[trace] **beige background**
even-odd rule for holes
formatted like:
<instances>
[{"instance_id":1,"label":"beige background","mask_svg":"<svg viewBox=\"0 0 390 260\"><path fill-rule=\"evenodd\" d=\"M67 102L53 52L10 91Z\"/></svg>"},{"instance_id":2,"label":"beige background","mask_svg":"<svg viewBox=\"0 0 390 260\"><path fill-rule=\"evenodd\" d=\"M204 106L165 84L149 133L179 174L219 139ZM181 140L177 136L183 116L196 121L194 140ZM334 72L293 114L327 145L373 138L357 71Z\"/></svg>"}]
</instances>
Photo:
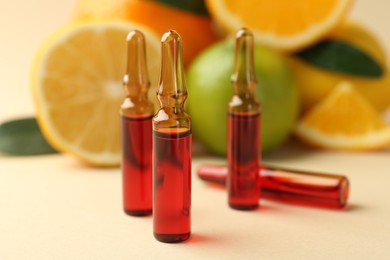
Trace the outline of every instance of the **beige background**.
<instances>
[{"instance_id":1,"label":"beige background","mask_svg":"<svg viewBox=\"0 0 390 260\"><path fill-rule=\"evenodd\" d=\"M19 158L0 156L0 259L155 259L175 258L198 259L390 259L390 188L390 149L374 153L340 153L312 150L297 144L288 144L280 150L263 158L266 162L303 169L342 173L350 178L352 185L349 210L337 211L294 206L263 200L261 209L254 212L242 212L230 210L226 205L226 193L209 187L195 177L193 179L193 238L186 243L172 245L156 242L152 235L152 217L134 218L125 216L121 209L121 181L119 169L97 169L87 168L68 156L58 155ZM29 69L33 55L41 42L48 34L68 20L75 0L61 1L38 0L32 1L10 0L0 0L0 105L0 121L34 113L29 88ZM390 2L385 0L357 1L351 13L352 18L360 21L377 34L386 49L390 49L389 18ZM195 157L193 170L202 162L223 162L223 159L208 157Z\"/></svg>"}]
</instances>

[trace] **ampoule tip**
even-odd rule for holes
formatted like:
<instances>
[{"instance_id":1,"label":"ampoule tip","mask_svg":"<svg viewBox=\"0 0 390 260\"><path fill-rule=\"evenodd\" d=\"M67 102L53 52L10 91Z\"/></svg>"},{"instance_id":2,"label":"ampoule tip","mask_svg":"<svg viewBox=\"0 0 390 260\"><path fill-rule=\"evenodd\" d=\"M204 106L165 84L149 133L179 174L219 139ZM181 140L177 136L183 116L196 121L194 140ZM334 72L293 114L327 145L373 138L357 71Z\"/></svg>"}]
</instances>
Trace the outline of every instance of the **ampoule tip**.
<instances>
[{"instance_id":1,"label":"ampoule tip","mask_svg":"<svg viewBox=\"0 0 390 260\"><path fill-rule=\"evenodd\" d=\"M142 40L144 40L144 38L143 34L139 31L135 29L134 29L128 33L127 38L127 42L128 42L139 39Z\"/></svg>"},{"instance_id":2,"label":"ampoule tip","mask_svg":"<svg viewBox=\"0 0 390 260\"><path fill-rule=\"evenodd\" d=\"M147 73L146 57L145 42L145 38L142 32L135 29L128 33L127 38L127 72L124 78L124 83L126 83L140 86L149 84Z\"/></svg>"},{"instance_id":3,"label":"ampoule tip","mask_svg":"<svg viewBox=\"0 0 390 260\"><path fill-rule=\"evenodd\" d=\"M180 35L174 30L169 30L165 33L164 33L161 39L161 42L164 43L168 43L174 40L176 41L180 41L181 43L181 39L182 40Z\"/></svg>"},{"instance_id":4,"label":"ampoule tip","mask_svg":"<svg viewBox=\"0 0 390 260\"><path fill-rule=\"evenodd\" d=\"M247 83L256 81L254 65L254 38L253 34L248 28L242 28L236 32L236 38L235 62L234 71L231 80L234 82L240 82Z\"/></svg>"},{"instance_id":5,"label":"ampoule tip","mask_svg":"<svg viewBox=\"0 0 390 260\"><path fill-rule=\"evenodd\" d=\"M249 37L253 37L253 33L248 29L246 27L242 27L244 28L239 29L236 34L236 38Z\"/></svg>"}]
</instances>

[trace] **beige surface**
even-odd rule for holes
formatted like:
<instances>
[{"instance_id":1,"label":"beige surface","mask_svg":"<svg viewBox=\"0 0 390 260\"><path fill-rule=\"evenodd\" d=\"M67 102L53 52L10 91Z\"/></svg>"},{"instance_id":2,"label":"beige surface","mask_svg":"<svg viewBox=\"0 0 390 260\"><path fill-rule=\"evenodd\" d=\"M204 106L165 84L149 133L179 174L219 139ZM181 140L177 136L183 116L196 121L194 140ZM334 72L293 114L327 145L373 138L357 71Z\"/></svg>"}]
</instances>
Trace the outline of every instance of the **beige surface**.
<instances>
[{"instance_id":1,"label":"beige surface","mask_svg":"<svg viewBox=\"0 0 390 260\"><path fill-rule=\"evenodd\" d=\"M156 242L152 235L152 218L130 218L121 212L121 177L118 169L88 169L71 158L64 155L41 156L20 158L0 156L0 259L155 259L174 258L197 259L390 259L390 188L390 150L374 153L338 153L314 151L295 144L290 144L264 159L269 162L283 166L347 174L352 184L349 211L336 211L294 206L262 200L262 209L254 212L242 212L230 210L226 204L226 195L223 191L209 187L195 177L193 178L192 239L186 243L172 245ZM0 105L0 121L19 116L34 114L28 86L28 71L34 51L45 36L67 20L75 0L62 2L45 0L26 1L18 0L11 1L0 0L0 30L1 34L0 63ZM356 2L352 15L377 32L386 47L390 48L390 37L387 26L390 20L388 13L390 6L389 1L361 1ZM202 162L222 162L222 159L196 157L193 164L194 169Z\"/></svg>"}]
</instances>

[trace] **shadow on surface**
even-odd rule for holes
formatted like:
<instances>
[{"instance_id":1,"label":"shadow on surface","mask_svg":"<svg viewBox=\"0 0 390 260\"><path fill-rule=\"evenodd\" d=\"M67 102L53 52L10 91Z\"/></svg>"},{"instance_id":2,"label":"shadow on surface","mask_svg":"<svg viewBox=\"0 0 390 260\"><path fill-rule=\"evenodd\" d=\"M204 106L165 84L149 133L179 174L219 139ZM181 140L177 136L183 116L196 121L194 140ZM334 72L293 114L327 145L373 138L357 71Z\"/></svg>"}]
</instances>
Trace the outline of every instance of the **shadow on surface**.
<instances>
[{"instance_id":1,"label":"shadow on surface","mask_svg":"<svg viewBox=\"0 0 390 260\"><path fill-rule=\"evenodd\" d=\"M365 210L366 208L364 206L357 204L355 204L351 203L353 204L348 204L344 210L340 210L343 211L352 212Z\"/></svg>"},{"instance_id":2,"label":"shadow on surface","mask_svg":"<svg viewBox=\"0 0 390 260\"><path fill-rule=\"evenodd\" d=\"M301 143L301 142L294 138L290 138L287 142L277 149L273 151L267 153L263 155L263 159L272 161L275 160L286 160L284 161L294 160L298 158L307 157L311 156L313 153L321 151L321 150L313 148Z\"/></svg>"},{"instance_id":3,"label":"shadow on surface","mask_svg":"<svg viewBox=\"0 0 390 260\"><path fill-rule=\"evenodd\" d=\"M193 233L188 241L188 243L199 243L208 242L213 239L207 236L201 235L197 233Z\"/></svg>"}]
</instances>

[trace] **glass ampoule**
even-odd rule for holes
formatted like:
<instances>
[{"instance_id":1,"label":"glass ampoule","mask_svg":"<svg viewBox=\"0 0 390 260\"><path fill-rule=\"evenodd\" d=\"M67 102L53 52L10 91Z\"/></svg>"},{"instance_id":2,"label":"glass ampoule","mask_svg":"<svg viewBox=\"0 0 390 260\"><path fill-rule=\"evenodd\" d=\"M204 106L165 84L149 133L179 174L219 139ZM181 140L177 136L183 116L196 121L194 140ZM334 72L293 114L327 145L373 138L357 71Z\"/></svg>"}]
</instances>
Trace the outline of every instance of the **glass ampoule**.
<instances>
[{"instance_id":1,"label":"glass ampoule","mask_svg":"<svg viewBox=\"0 0 390 260\"><path fill-rule=\"evenodd\" d=\"M150 215L152 212L152 119L154 112L154 108L152 103L148 98L148 91L150 87L150 83L148 77L146 60L145 39L143 34L140 31L134 30L127 35L127 70L123 82L126 97L120 108L121 119L122 163L123 187L123 204L124 210L128 215L139 216Z\"/></svg>"},{"instance_id":2,"label":"glass ampoule","mask_svg":"<svg viewBox=\"0 0 390 260\"><path fill-rule=\"evenodd\" d=\"M258 172L261 182L261 186L262 198L288 203L308 206L338 209L342 209L347 206L350 187L350 183L347 177L342 175L334 174L305 171L269 166L262 164ZM226 184L228 169L226 166L211 165L203 165L198 168L198 176L203 180L222 185Z\"/></svg>"},{"instance_id":3,"label":"glass ampoule","mask_svg":"<svg viewBox=\"0 0 390 260\"><path fill-rule=\"evenodd\" d=\"M161 41L162 56L160 81L157 96L161 107L153 119L153 211L154 233L155 238L160 241L170 243L180 242L186 240L190 237L191 227L191 170L192 146L191 121L189 115L184 112L184 105L187 95L182 57L182 40L177 32L170 30L163 35Z\"/></svg>"},{"instance_id":4,"label":"glass ampoule","mask_svg":"<svg viewBox=\"0 0 390 260\"><path fill-rule=\"evenodd\" d=\"M228 186L228 203L231 208L242 210L251 210L258 207L260 195L260 181L258 177L258 171L260 155L260 105L253 94L257 84L255 75L254 58L254 44L253 35L247 28L241 28L236 35L235 59L234 70L230 80L233 88L233 96L228 107L228 145L227 149L228 169L227 188Z\"/></svg>"}]
</instances>

